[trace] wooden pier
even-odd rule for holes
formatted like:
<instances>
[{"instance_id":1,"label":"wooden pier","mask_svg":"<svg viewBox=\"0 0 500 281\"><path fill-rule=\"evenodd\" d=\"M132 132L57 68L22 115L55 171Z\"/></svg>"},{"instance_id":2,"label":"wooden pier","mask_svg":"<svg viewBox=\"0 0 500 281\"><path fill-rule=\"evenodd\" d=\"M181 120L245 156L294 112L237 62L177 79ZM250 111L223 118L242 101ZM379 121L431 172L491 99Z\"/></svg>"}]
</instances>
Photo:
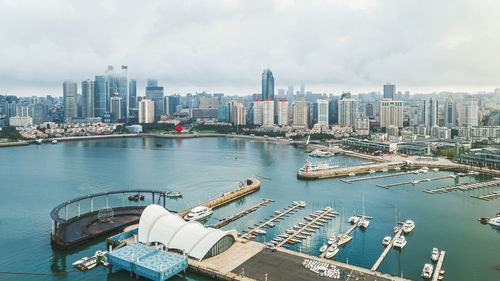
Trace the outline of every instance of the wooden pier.
<instances>
[{"instance_id":1,"label":"wooden pier","mask_svg":"<svg viewBox=\"0 0 500 281\"><path fill-rule=\"evenodd\" d=\"M177 214L182 217L189 213L192 208L199 206L205 206L213 209L221 206L235 200L257 191L260 187L260 181L255 178L246 178L247 185L242 188L232 192L229 194L218 197L207 202L203 203L182 211Z\"/></svg>"},{"instance_id":2,"label":"wooden pier","mask_svg":"<svg viewBox=\"0 0 500 281\"><path fill-rule=\"evenodd\" d=\"M479 182L468 184L461 184L453 186L429 190L429 189L423 191L430 194L445 192L450 192L457 189L464 191L481 188L493 186L500 185L500 179L496 179L489 181Z\"/></svg>"},{"instance_id":3,"label":"wooden pier","mask_svg":"<svg viewBox=\"0 0 500 281\"><path fill-rule=\"evenodd\" d=\"M411 171L407 171L403 172L400 172L389 174L374 176L366 177L351 179L342 180L342 181L350 184L351 183L359 181L363 181L368 180L377 179L389 177L405 175L409 174L413 174L412 173Z\"/></svg>"},{"instance_id":4,"label":"wooden pier","mask_svg":"<svg viewBox=\"0 0 500 281\"><path fill-rule=\"evenodd\" d=\"M278 248L282 246L286 243L291 239L292 239L297 235L298 235L303 231L308 228L316 222L323 217L328 214L333 214L337 215L338 213L334 210L330 208L326 208L322 213L318 215L303 227L296 231L288 237L282 241L277 244L274 248Z\"/></svg>"},{"instance_id":5,"label":"wooden pier","mask_svg":"<svg viewBox=\"0 0 500 281\"><path fill-rule=\"evenodd\" d=\"M267 224L276 220L287 214L300 207L302 207L302 205L294 205L285 211L279 214L264 222L256 227L252 229L248 232L247 233L242 235L241 237L244 238L248 238L248 236L249 234L254 232L259 229L266 226Z\"/></svg>"},{"instance_id":6,"label":"wooden pier","mask_svg":"<svg viewBox=\"0 0 500 281\"><path fill-rule=\"evenodd\" d=\"M270 204L268 203L274 202L274 200L268 199L263 199L263 201L245 210L241 211L234 215L224 220L223 220L216 224L211 227L216 228L220 228L240 218L245 215L255 211L260 207L265 204Z\"/></svg>"},{"instance_id":7,"label":"wooden pier","mask_svg":"<svg viewBox=\"0 0 500 281\"><path fill-rule=\"evenodd\" d=\"M375 271L376 271L389 252L392 247L393 247L395 240L401 236L403 229L403 227L401 227L390 242L385 248L381 255L377 260L370 270Z\"/></svg>"},{"instance_id":8,"label":"wooden pier","mask_svg":"<svg viewBox=\"0 0 500 281\"><path fill-rule=\"evenodd\" d=\"M376 186L388 189L390 187L397 186L401 185L412 184L412 181L404 181L406 182L395 183L383 185L377 184ZM433 178L425 179L418 180L418 183L425 182L426 182L443 179L450 178L450 175L446 176L442 176Z\"/></svg>"},{"instance_id":9,"label":"wooden pier","mask_svg":"<svg viewBox=\"0 0 500 281\"><path fill-rule=\"evenodd\" d=\"M324 258L326 254L330 249L331 248L335 245L337 245L338 241L338 239L330 246L322 253L321 252L320 258ZM351 226L344 234L344 236L346 236L350 234L357 226L357 224L355 224Z\"/></svg>"},{"instance_id":10,"label":"wooden pier","mask_svg":"<svg viewBox=\"0 0 500 281\"><path fill-rule=\"evenodd\" d=\"M439 257L437 264L435 268L435 270L433 274L432 281L437 281L438 279L440 270L441 270L445 255L445 251L441 251Z\"/></svg>"}]
</instances>

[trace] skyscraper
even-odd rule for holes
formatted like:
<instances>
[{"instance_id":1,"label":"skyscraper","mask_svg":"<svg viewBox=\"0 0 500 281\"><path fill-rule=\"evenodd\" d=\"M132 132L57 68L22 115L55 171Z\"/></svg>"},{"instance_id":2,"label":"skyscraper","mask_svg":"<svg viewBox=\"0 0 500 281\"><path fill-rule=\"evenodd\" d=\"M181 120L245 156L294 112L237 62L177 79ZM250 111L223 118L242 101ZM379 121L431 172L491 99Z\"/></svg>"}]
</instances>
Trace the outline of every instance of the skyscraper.
<instances>
[{"instance_id":1,"label":"skyscraper","mask_svg":"<svg viewBox=\"0 0 500 281\"><path fill-rule=\"evenodd\" d=\"M383 89L384 91L383 98L386 99L396 100L396 88L394 84L393 84L388 83L384 85Z\"/></svg>"},{"instance_id":2,"label":"skyscraper","mask_svg":"<svg viewBox=\"0 0 500 281\"><path fill-rule=\"evenodd\" d=\"M253 104L253 124L256 125L262 125L263 123L263 102L261 99L257 99Z\"/></svg>"},{"instance_id":3,"label":"skyscraper","mask_svg":"<svg viewBox=\"0 0 500 281\"><path fill-rule=\"evenodd\" d=\"M424 101L424 113L423 111L424 118L424 122L426 127L431 128L438 125L438 100L435 98L429 98Z\"/></svg>"},{"instance_id":4,"label":"skyscraper","mask_svg":"<svg viewBox=\"0 0 500 281\"><path fill-rule=\"evenodd\" d=\"M83 118L94 117L94 81L87 79L86 81L82 81L81 88L82 86L82 116Z\"/></svg>"},{"instance_id":5,"label":"skyscraper","mask_svg":"<svg viewBox=\"0 0 500 281\"><path fill-rule=\"evenodd\" d=\"M391 98L384 98L380 103L380 127L385 128L391 126L395 126L401 128L403 127L403 102L390 99Z\"/></svg>"},{"instance_id":6,"label":"skyscraper","mask_svg":"<svg viewBox=\"0 0 500 281\"><path fill-rule=\"evenodd\" d=\"M123 107L123 100L118 93L117 91L112 98L111 96L110 103L111 109L110 113L110 117L112 122L118 122L123 120L124 119L122 105Z\"/></svg>"},{"instance_id":7,"label":"skyscraper","mask_svg":"<svg viewBox=\"0 0 500 281\"><path fill-rule=\"evenodd\" d=\"M461 116L462 122L461 126L478 126L479 124L479 119L478 121L479 115L478 100L475 98L471 96L466 96L468 97L465 97L463 102Z\"/></svg>"},{"instance_id":8,"label":"skyscraper","mask_svg":"<svg viewBox=\"0 0 500 281\"><path fill-rule=\"evenodd\" d=\"M449 95L445 102L444 109L444 118L445 116L444 125L447 127L452 127L456 125L456 118L457 120L456 111L456 106L455 101L451 95Z\"/></svg>"},{"instance_id":9,"label":"skyscraper","mask_svg":"<svg viewBox=\"0 0 500 281\"><path fill-rule=\"evenodd\" d=\"M329 124L329 111L328 100L318 100L317 103L317 117L318 123L322 126L328 126Z\"/></svg>"},{"instance_id":10,"label":"skyscraper","mask_svg":"<svg viewBox=\"0 0 500 281\"><path fill-rule=\"evenodd\" d=\"M265 69L262 74L262 98L264 101L268 98L274 100L274 78L272 73L269 69Z\"/></svg>"},{"instance_id":11,"label":"skyscraper","mask_svg":"<svg viewBox=\"0 0 500 281\"><path fill-rule=\"evenodd\" d=\"M281 99L278 103L278 125L283 126L284 126L288 125L289 119L289 110L288 101L285 99Z\"/></svg>"},{"instance_id":12,"label":"skyscraper","mask_svg":"<svg viewBox=\"0 0 500 281\"><path fill-rule=\"evenodd\" d=\"M365 105L365 116L368 117L373 118L374 116L374 109L373 104L369 103Z\"/></svg>"},{"instance_id":13,"label":"skyscraper","mask_svg":"<svg viewBox=\"0 0 500 281\"><path fill-rule=\"evenodd\" d=\"M246 109L243 104L233 100L229 102L230 116L230 122L234 125L246 125Z\"/></svg>"},{"instance_id":14,"label":"skyscraper","mask_svg":"<svg viewBox=\"0 0 500 281\"><path fill-rule=\"evenodd\" d=\"M39 125L47 121L48 109L47 105L40 103L36 103L33 108L33 124L38 125Z\"/></svg>"},{"instance_id":15,"label":"skyscraper","mask_svg":"<svg viewBox=\"0 0 500 281\"><path fill-rule=\"evenodd\" d=\"M64 119L73 118L78 117L77 93L77 83L73 81L68 80L63 83L63 92L64 114Z\"/></svg>"},{"instance_id":16,"label":"skyscraper","mask_svg":"<svg viewBox=\"0 0 500 281\"><path fill-rule=\"evenodd\" d=\"M160 116L164 114L164 102L163 104L164 96L164 91L163 87L159 87L156 80L148 80L146 89L145 90L145 94L146 98L152 100L154 103L154 117L155 121L156 121L160 120Z\"/></svg>"},{"instance_id":17,"label":"skyscraper","mask_svg":"<svg viewBox=\"0 0 500 281\"><path fill-rule=\"evenodd\" d=\"M109 101L111 96L115 97L117 92L120 98L122 103L121 108L121 119L127 119L129 114L129 104L130 96L129 89L128 66L122 65L120 70L114 70L113 66L108 66L105 76L107 83L106 96ZM106 110L110 111L111 107Z\"/></svg>"},{"instance_id":18,"label":"skyscraper","mask_svg":"<svg viewBox=\"0 0 500 281\"><path fill-rule=\"evenodd\" d=\"M129 116L134 116L132 115L138 114L138 109L137 90L137 85L136 80L132 79L129 82Z\"/></svg>"},{"instance_id":19,"label":"skyscraper","mask_svg":"<svg viewBox=\"0 0 500 281\"><path fill-rule=\"evenodd\" d=\"M180 102L180 98L179 95L173 95L169 96L166 96L167 100L166 104L168 105L168 108L165 108L169 110L165 113L171 116L173 116L175 112L176 114L177 106L178 106Z\"/></svg>"},{"instance_id":20,"label":"skyscraper","mask_svg":"<svg viewBox=\"0 0 500 281\"><path fill-rule=\"evenodd\" d=\"M351 93L349 92L343 92L341 95L341 100L344 99L351 98Z\"/></svg>"},{"instance_id":21,"label":"skyscraper","mask_svg":"<svg viewBox=\"0 0 500 281\"><path fill-rule=\"evenodd\" d=\"M139 113L138 122L141 123L154 123L155 119L155 112L154 114L155 108L154 103L152 100L148 99L144 99L139 102Z\"/></svg>"},{"instance_id":22,"label":"skyscraper","mask_svg":"<svg viewBox=\"0 0 500 281\"><path fill-rule=\"evenodd\" d=\"M294 95L293 91L294 91L293 87L294 89L293 85L289 85L287 91L286 95L288 100L292 101L293 99L293 93Z\"/></svg>"},{"instance_id":23,"label":"skyscraper","mask_svg":"<svg viewBox=\"0 0 500 281\"><path fill-rule=\"evenodd\" d=\"M221 103L223 104L219 104L217 110L217 120L220 122L228 122L230 121L230 117L229 106L227 103Z\"/></svg>"},{"instance_id":24,"label":"skyscraper","mask_svg":"<svg viewBox=\"0 0 500 281\"><path fill-rule=\"evenodd\" d=\"M99 76L95 76L94 89L94 115L98 117L104 117L104 113L109 112L109 96L107 92L108 87L106 78L103 74Z\"/></svg>"},{"instance_id":25,"label":"skyscraper","mask_svg":"<svg viewBox=\"0 0 500 281\"><path fill-rule=\"evenodd\" d=\"M263 100L263 126L270 126L274 125L274 102L271 98L267 98L264 102Z\"/></svg>"},{"instance_id":26,"label":"skyscraper","mask_svg":"<svg viewBox=\"0 0 500 281\"><path fill-rule=\"evenodd\" d=\"M344 98L339 101L339 111L338 109L339 115L338 119L340 125L347 125L354 126L358 111L358 101L352 98Z\"/></svg>"},{"instance_id":27,"label":"skyscraper","mask_svg":"<svg viewBox=\"0 0 500 281\"><path fill-rule=\"evenodd\" d=\"M309 118L309 102L307 101L303 98L299 98L293 102L293 126L295 127L307 129L308 128Z\"/></svg>"}]
</instances>

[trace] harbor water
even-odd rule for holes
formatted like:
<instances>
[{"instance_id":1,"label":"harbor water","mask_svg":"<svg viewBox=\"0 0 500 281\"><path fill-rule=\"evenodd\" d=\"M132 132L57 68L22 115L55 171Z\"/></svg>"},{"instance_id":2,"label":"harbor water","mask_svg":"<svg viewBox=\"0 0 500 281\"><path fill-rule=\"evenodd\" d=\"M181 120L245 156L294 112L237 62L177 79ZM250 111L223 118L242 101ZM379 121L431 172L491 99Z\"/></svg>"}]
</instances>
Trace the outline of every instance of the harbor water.
<instances>
[{"instance_id":1,"label":"harbor water","mask_svg":"<svg viewBox=\"0 0 500 281\"><path fill-rule=\"evenodd\" d=\"M235 229L241 232L288 206L294 201L302 200L308 203L306 207L275 223L275 227L267 230L267 234L255 240L264 242L285 231L316 210L329 206L341 213L302 243L290 247L290 249L318 256L321 245L340 231L345 232L351 225L346 221L351 215L364 213L373 218L367 230L354 229L352 241L340 249L337 260L370 269L383 250L382 238L392 234L395 221L415 220L416 228L407 238L408 243L403 250L391 250L380 266L378 271L419 281L423 265L429 262L433 246L446 251L444 266L446 280L480 281L500 279L500 272L494 268L500 265L500 230L477 222L480 217L493 216L500 211L500 200L485 201L471 198L471 194L481 194L479 190L466 192L457 191L443 194L427 194L421 190L489 179L483 176L466 176L392 187L388 189L379 188L376 184L394 183L453 174L448 171L433 172L346 183L337 178L308 181L298 180L295 175L306 160L320 161L309 157L304 148L278 143L222 138L172 139L146 138L119 138L67 142L0 149L0 190L3 196L0 206L0 272L51 273L73 270L71 263L84 256L91 256L96 250L105 248L105 238L94 240L87 244L68 251L54 251L50 245L51 220L49 214L54 206L78 196L107 191L129 189L181 190L183 198L167 199L167 209L179 211L236 189L240 181L248 177L255 177L261 180L261 189L257 192L219 208L203 223L209 225L258 203L267 198L275 201L227 225L222 229ZM52 276L8 275L0 273L0 280L132 280L126 271L109 272L104 267L98 267L87 272L74 272ZM343 166L361 164L364 160L335 156L327 159L335 164ZM196 274L188 274L171 280L209 280ZM69 209L71 216L77 211ZM97 209L99 202L93 202Z\"/></svg>"}]
</instances>

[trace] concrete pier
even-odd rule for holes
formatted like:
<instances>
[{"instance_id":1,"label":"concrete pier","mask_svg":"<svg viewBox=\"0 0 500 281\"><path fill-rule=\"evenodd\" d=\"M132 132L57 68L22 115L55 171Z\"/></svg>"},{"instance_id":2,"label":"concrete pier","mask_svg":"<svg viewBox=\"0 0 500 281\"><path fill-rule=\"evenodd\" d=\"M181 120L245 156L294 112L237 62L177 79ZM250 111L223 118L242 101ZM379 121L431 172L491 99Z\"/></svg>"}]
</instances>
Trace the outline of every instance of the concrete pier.
<instances>
[{"instance_id":1,"label":"concrete pier","mask_svg":"<svg viewBox=\"0 0 500 281\"><path fill-rule=\"evenodd\" d=\"M439 257L437 264L435 268L435 270L433 274L432 281L437 281L438 279L440 270L441 270L445 255L445 251L441 251Z\"/></svg>"},{"instance_id":2,"label":"concrete pier","mask_svg":"<svg viewBox=\"0 0 500 281\"><path fill-rule=\"evenodd\" d=\"M454 190L460 190L464 191L481 188L493 186L500 185L500 179L496 179L489 181L479 182L468 184L463 184L435 189L431 189L423 190L423 192L429 193L429 194L450 192Z\"/></svg>"},{"instance_id":3,"label":"concrete pier","mask_svg":"<svg viewBox=\"0 0 500 281\"><path fill-rule=\"evenodd\" d=\"M347 176L350 174L361 174L368 173L372 171L378 172L376 171L388 170L398 168L405 166L405 162L383 162L385 163L368 164L355 166L345 167L341 167L326 169L311 171L299 171L296 178L310 180L315 179L319 179L337 177Z\"/></svg>"},{"instance_id":4,"label":"concrete pier","mask_svg":"<svg viewBox=\"0 0 500 281\"><path fill-rule=\"evenodd\" d=\"M353 183L353 182L369 180L377 179L389 177L399 176L403 175L412 174L412 172L410 171L403 171L405 172L400 172L396 173L386 174L382 175L374 176L360 178L341 180L344 182L349 183Z\"/></svg>"},{"instance_id":5,"label":"concrete pier","mask_svg":"<svg viewBox=\"0 0 500 281\"><path fill-rule=\"evenodd\" d=\"M255 205L250 207L245 210L241 211L234 215L212 226L215 228L220 228L238 219L243 216L256 210L263 205L266 204L273 202L275 202L273 200L269 199L263 199L263 201Z\"/></svg>"}]
</instances>

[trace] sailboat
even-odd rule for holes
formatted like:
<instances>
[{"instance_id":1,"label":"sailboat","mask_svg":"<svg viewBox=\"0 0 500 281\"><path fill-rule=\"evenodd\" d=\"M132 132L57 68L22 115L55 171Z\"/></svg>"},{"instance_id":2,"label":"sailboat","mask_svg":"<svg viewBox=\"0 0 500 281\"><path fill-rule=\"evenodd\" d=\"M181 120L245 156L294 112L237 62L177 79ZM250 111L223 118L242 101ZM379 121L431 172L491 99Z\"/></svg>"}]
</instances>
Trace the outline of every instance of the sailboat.
<instances>
[{"instance_id":1,"label":"sailboat","mask_svg":"<svg viewBox=\"0 0 500 281\"><path fill-rule=\"evenodd\" d=\"M363 203L362 204L363 211L362 216L358 222L357 224L359 228L366 229L369 225L369 221L366 217L365 219L364 201L364 195L362 198Z\"/></svg>"},{"instance_id":2,"label":"sailboat","mask_svg":"<svg viewBox=\"0 0 500 281\"><path fill-rule=\"evenodd\" d=\"M352 237L343 233L342 234L341 228L343 220L344 214L344 209L343 207L341 219L339 225L339 233L337 239L337 245L340 246L341 246L351 241L352 239Z\"/></svg>"}]
</instances>

